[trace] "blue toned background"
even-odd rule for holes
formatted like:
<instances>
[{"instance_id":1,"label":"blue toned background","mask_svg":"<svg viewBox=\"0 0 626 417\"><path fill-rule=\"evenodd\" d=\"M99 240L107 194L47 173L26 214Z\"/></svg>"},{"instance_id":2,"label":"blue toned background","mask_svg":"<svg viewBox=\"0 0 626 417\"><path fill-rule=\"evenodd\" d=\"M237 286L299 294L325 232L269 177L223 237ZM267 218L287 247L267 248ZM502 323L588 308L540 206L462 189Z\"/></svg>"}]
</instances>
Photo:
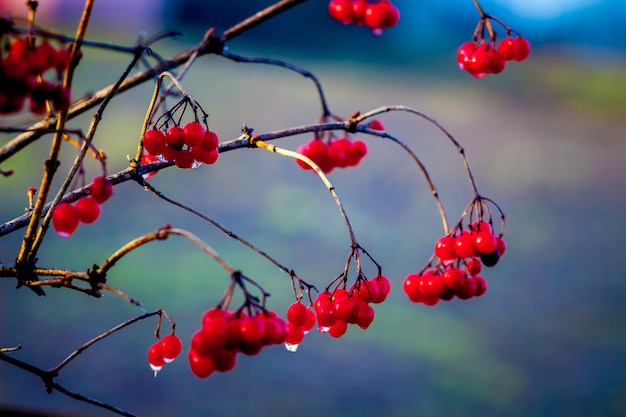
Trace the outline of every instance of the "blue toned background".
<instances>
[{"instance_id":1,"label":"blue toned background","mask_svg":"<svg viewBox=\"0 0 626 417\"><path fill-rule=\"evenodd\" d=\"M57 382L142 416L418 416L626 416L626 304L626 221L626 70L623 2L482 2L484 8L527 36L534 46L528 62L510 64L502 74L477 80L457 69L456 47L470 38L479 17L470 2L398 2L403 15L399 25L376 39L366 29L342 25L327 17L325 1L311 1L229 43L231 52L284 59L313 71L323 83L333 113L343 116L388 104L405 104L423 110L443 124L464 145L481 192L499 202L506 214L507 253L496 267L483 272L490 288L483 298L442 303L433 308L410 303L401 291L403 277L422 268L442 230L433 200L416 166L397 146L365 136L370 151L359 167L330 174L362 245L382 264L393 285L389 300L376 308L376 319L367 331L351 328L341 340L310 333L296 354L272 346L254 358L242 357L233 371L198 381L182 357L153 378L145 360L156 322L141 322L97 344L64 369ZM341 271L350 243L333 200L319 180L287 159L257 149L224 153L215 166L161 172L150 181L162 191L209 214L321 288ZM40 263L84 270L99 262L128 240L168 223L192 230L235 266L271 291L270 308L283 313L292 300L288 276L208 225L159 200L130 182L119 186L96 225L82 226L70 240L50 234L40 252ZM260 132L315 122L320 112L311 82L279 68L236 64L214 57L202 57L183 81L187 90L210 112L210 124L223 140L237 138L242 122ZM109 293L99 300L53 288L43 300L5 280L0 281L0 345L24 347L13 355L43 368L54 367L78 345L140 312ZM174 238L144 247L122 260L107 279L141 300L149 310L163 308L171 314L185 343L198 327L202 313L216 304L229 280L225 273L190 243ZM154 50L166 57L198 41L208 25L222 31L271 1L155 3L138 11L117 2L97 3L88 38L132 44L139 30L184 29L188 38L156 45ZM432 125L404 114L380 117L387 129L403 138L422 157L438 188L452 222L472 197L458 152ZM125 167L134 150L153 85L145 85L118 97L107 112L95 141L107 153L110 172ZM44 390L38 378L0 362L0 404L6 407L104 416L108 413ZM50 142L42 140L2 166L16 170L15 176L0 180L1 223L23 213L26 187L40 183L41 162ZM88 50L77 74L78 90L83 93L115 80L129 59L116 53ZM0 237L0 261L14 260L21 235ZM80 11L68 11L68 2L41 4L52 20L62 8L70 29ZM292 150L311 137L283 139L276 144ZM74 155L67 146L61 173ZM98 170L96 163L87 162L88 176ZM110 18L125 24L112 30ZM71 125L85 128L85 116Z\"/></svg>"}]
</instances>

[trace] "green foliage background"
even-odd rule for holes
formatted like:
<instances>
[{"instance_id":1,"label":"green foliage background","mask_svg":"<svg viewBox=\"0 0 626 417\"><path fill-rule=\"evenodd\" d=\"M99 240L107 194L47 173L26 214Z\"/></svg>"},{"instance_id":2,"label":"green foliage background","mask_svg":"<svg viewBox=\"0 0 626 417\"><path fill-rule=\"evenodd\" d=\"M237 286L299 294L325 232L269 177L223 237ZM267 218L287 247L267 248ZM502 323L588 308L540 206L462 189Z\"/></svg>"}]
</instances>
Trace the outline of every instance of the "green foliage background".
<instances>
[{"instance_id":1,"label":"green foliage background","mask_svg":"<svg viewBox=\"0 0 626 417\"><path fill-rule=\"evenodd\" d=\"M295 355L273 346L254 358L241 357L233 371L199 380L190 374L184 357L167 366L154 380L145 360L156 321L141 322L92 347L64 370L58 383L141 415L372 416L618 416L626 414L623 397L626 392L625 271L626 129L625 68L623 62L601 65L581 62L570 56L547 57L539 48L527 63L510 66L502 75L477 81L454 68L454 60L434 57L425 64L376 62L354 55L319 58L242 42L233 44L232 51L283 58L312 70L324 84L332 110L342 116L387 104L404 104L419 108L442 122L464 145L483 195L494 198L506 211L508 251L497 267L483 272L490 287L484 298L438 304L435 308L411 304L401 291L403 277L422 268L442 232L434 202L417 168L397 145L366 137L370 152L358 168L333 172L330 177L346 207L360 243L382 264L393 285L390 300L376 308L376 320L367 331L352 329L339 341L320 334L309 334ZM165 193L202 210L322 288L340 272L349 249L349 240L333 200L319 180L286 158L260 150L241 150L223 154L216 165L188 171L168 169L150 181ZM84 269L102 260L126 241L168 223L193 231L219 251L231 263L272 292L268 307L283 313L292 300L288 277L259 257L201 221L157 199L132 183L120 185L96 225L82 227L67 241L50 234L40 253L40 265ZM210 124L223 140L237 138L242 122L260 132L314 122L320 111L312 84L298 75L276 68L229 63L214 57L204 57L193 67L183 85L210 112ZM50 289L44 300L25 290L15 291L12 279L0 281L0 345L24 347L13 355L41 367L53 367L78 345L140 312L109 293L99 300L62 290ZM140 299L148 309L164 308L176 319L178 334L186 341L199 326L202 313L217 303L229 277L193 245L174 237L136 250L112 271L108 281ZM434 127L405 114L381 118L388 129L403 138L424 158L453 222L472 196L460 159L452 145ZM126 166L126 156L134 153L152 84L119 96L107 112L95 142L108 153L110 173ZM0 364L0 405L107 415L56 393L48 396L36 378L4 363ZM17 174L0 182L0 222L22 213L26 186L37 184L48 141L44 139L7 163ZM107 53L86 57L77 76L82 92L113 80L126 63L123 56ZM18 233L0 239L0 260L13 260L21 237ZM291 150L311 138L303 136L275 142ZM166 55L182 45L169 43L159 51ZM87 162L88 176L97 174L97 164ZM64 171L74 151L66 146ZM71 125L84 126L85 117Z\"/></svg>"}]
</instances>

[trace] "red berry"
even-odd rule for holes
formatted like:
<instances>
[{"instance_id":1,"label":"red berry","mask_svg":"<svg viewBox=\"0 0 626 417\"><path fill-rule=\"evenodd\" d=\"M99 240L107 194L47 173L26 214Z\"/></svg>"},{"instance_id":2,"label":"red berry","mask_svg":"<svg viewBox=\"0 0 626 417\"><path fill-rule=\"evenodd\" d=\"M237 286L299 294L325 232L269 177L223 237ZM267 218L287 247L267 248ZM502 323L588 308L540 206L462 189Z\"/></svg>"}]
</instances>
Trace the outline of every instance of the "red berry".
<instances>
[{"instance_id":1,"label":"red berry","mask_svg":"<svg viewBox=\"0 0 626 417\"><path fill-rule=\"evenodd\" d=\"M343 297L335 300L333 304L333 316L339 320L343 320L347 322L351 322L353 318L353 314L355 310L356 305L353 299L349 297Z\"/></svg>"},{"instance_id":2,"label":"red berry","mask_svg":"<svg viewBox=\"0 0 626 417\"><path fill-rule=\"evenodd\" d=\"M309 149L308 144L303 144L298 147L296 151L301 154L310 158L309 153ZM311 170L312 168L310 165L303 161L299 159L296 159L296 162L300 168L304 169L305 170Z\"/></svg>"},{"instance_id":3,"label":"red berry","mask_svg":"<svg viewBox=\"0 0 626 417\"><path fill-rule=\"evenodd\" d=\"M95 222L98 218L101 212L101 208L99 203L92 198L94 197L87 196L79 199L76 203L75 207L78 218L83 223L89 224Z\"/></svg>"},{"instance_id":4,"label":"red berry","mask_svg":"<svg viewBox=\"0 0 626 417\"><path fill-rule=\"evenodd\" d=\"M177 152L177 153L174 159L174 162L177 167L185 169L189 169L192 168L195 160L191 150L189 149L185 149Z\"/></svg>"},{"instance_id":5,"label":"red berry","mask_svg":"<svg viewBox=\"0 0 626 417\"><path fill-rule=\"evenodd\" d=\"M453 290L457 290L462 286L466 276L465 271L461 269L457 268L450 268L446 269L443 275L444 282L447 288Z\"/></svg>"},{"instance_id":6,"label":"red berry","mask_svg":"<svg viewBox=\"0 0 626 417\"><path fill-rule=\"evenodd\" d=\"M215 365L215 369L220 372L225 372L229 371L233 369L236 363L236 351L224 348L219 348L213 352L211 357Z\"/></svg>"},{"instance_id":7,"label":"red berry","mask_svg":"<svg viewBox=\"0 0 626 417\"><path fill-rule=\"evenodd\" d=\"M162 349L162 355L166 363L174 360L180 353L182 349L182 343L180 338L173 334L165 336L161 341Z\"/></svg>"},{"instance_id":8,"label":"red berry","mask_svg":"<svg viewBox=\"0 0 626 417\"><path fill-rule=\"evenodd\" d=\"M306 320L303 326L302 326L304 330L305 333L309 331L315 326L316 320L316 315L314 311L310 309L307 309L306 316Z\"/></svg>"},{"instance_id":9,"label":"red berry","mask_svg":"<svg viewBox=\"0 0 626 417\"><path fill-rule=\"evenodd\" d=\"M497 51L499 55L503 58L507 60L513 60L517 55L517 51L518 47L515 39L511 37L507 37L502 39L498 46Z\"/></svg>"},{"instance_id":10,"label":"red berry","mask_svg":"<svg viewBox=\"0 0 626 417\"><path fill-rule=\"evenodd\" d=\"M460 235L456 236L455 243L455 251L458 257L463 258L467 258L472 257L476 254L476 249L474 243L474 236L469 232L465 231Z\"/></svg>"},{"instance_id":11,"label":"red berry","mask_svg":"<svg viewBox=\"0 0 626 417\"><path fill-rule=\"evenodd\" d=\"M113 186L109 179L103 176L95 177L90 187L91 197L97 202L101 204L105 202L112 196L113 192Z\"/></svg>"},{"instance_id":12,"label":"red berry","mask_svg":"<svg viewBox=\"0 0 626 417\"><path fill-rule=\"evenodd\" d=\"M347 156L345 146L340 143L338 139L329 143L326 156L329 165L333 167L341 167L346 166Z\"/></svg>"},{"instance_id":13,"label":"red berry","mask_svg":"<svg viewBox=\"0 0 626 417\"><path fill-rule=\"evenodd\" d=\"M347 166L354 166L358 165L361 160L367 153L367 145L362 141L352 141L348 154L347 161Z\"/></svg>"},{"instance_id":14,"label":"red berry","mask_svg":"<svg viewBox=\"0 0 626 417\"><path fill-rule=\"evenodd\" d=\"M290 321L287 325L287 332L285 342L292 345L297 345L301 343L304 337L304 329L298 326L294 326Z\"/></svg>"},{"instance_id":15,"label":"red berry","mask_svg":"<svg viewBox=\"0 0 626 417\"><path fill-rule=\"evenodd\" d=\"M374 31L377 30L381 32L376 34L381 34L383 26L385 19L385 11L380 2L376 3L369 4L365 11L365 15L364 19L365 23L368 27Z\"/></svg>"},{"instance_id":16,"label":"red berry","mask_svg":"<svg viewBox=\"0 0 626 417\"><path fill-rule=\"evenodd\" d=\"M164 148L160 157L161 158L165 161L170 162L174 161L179 153L180 151L173 148L168 145Z\"/></svg>"},{"instance_id":17,"label":"red berry","mask_svg":"<svg viewBox=\"0 0 626 417\"><path fill-rule=\"evenodd\" d=\"M180 150L185 142L185 134L183 129L179 126L170 127L166 133L166 142L168 146L176 150Z\"/></svg>"},{"instance_id":18,"label":"red berry","mask_svg":"<svg viewBox=\"0 0 626 417\"><path fill-rule=\"evenodd\" d=\"M213 164L217 161L219 157L219 153L217 149L214 149L210 151L206 151L203 147L199 147L195 146L191 150L192 155L195 161L206 164Z\"/></svg>"},{"instance_id":19,"label":"red berry","mask_svg":"<svg viewBox=\"0 0 626 417\"><path fill-rule=\"evenodd\" d=\"M371 279L370 282L375 282L378 287L379 291L378 295L376 299L372 299L372 303L382 303L387 297L390 291L390 283L388 279L384 276L379 276Z\"/></svg>"},{"instance_id":20,"label":"red berry","mask_svg":"<svg viewBox=\"0 0 626 417\"><path fill-rule=\"evenodd\" d=\"M488 222L484 221L479 221L473 222L470 228L471 231L475 233L478 232L483 232L487 231L488 232L492 232L492 230L491 226Z\"/></svg>"},{"instance_id":21,"label":"red berry","mask_svg":"<svg viewBox=\"0 0 626 417\"><path fill-rule=\"evenodd\" d=\"M196 122L189 122L184 126L183 131L183 143L190 147L202 145L205 137L205 129L200 123Z\"/></svg>"},{"instance_id":22,"label":"red berry","mask_svg":"<svg viewBox=\"0 0 626 417\"><path fill-rule=\"evenodd\" d=\"M344 24L348 24L353 23L353 16L352 12L353 8L352 5L351 0L331 0L329 4L328 9L330 16Z\"/></svg>"},{"instance_id":23,"label":"red berry","mask_svg":"<svg viewBox=\"0 0 626 417\"><path fill-rule=\"evenodd\" d=\"M403 285L403 289L405 293L412 302L416 303L422 301L423 295L420 289L420 282L422 278L421 274L409 274L405 279Z\"/></svg>"},{"instance_id":24,"label":"red berry","mask_svg":"<svg viewBox=\"0 0 626 417\"><path fill-rule=\"evenodd\" d=\"M209 151L211 151L216 150L219 144L219 139L218 135L214 132L208 130L204 133L204 137L201 145L204 150Z\"/></svg>"},{"instance_id":25,"label":"red berry","mask_svg":"<svg viewBox=\"0 0 626 417\"><path fill-rule=\"evenodd\" d=\"M284 343L287 333L287 323L283 319L269 311L268 315L263 315L265 332L263 340L261 345L267 345Z\"/></svg>"},{"instance_id":26,"label":"red berry","mask_svg":"<svg viewBox=\"0 0 626 417\"><path fill-rule=\"evenodd\" d=\"M79 217L76 208L72 205L68 203L60 203L55 208L52 217L52 223L55 230L60 237L67 238L75 231L79 224Z\"/></svg>"},{"instance_id":27,"label":"red berry","mask_svg":"<svg viewBox=\"0 0 626 417\"><path fill-rule=\"evenodd\" d=\"M330 326L328 332L332 337L337 338L341 337L345 334L347 330L348 324L346 321L342 320L337 320L334 324Z\"/></svg>"},{"instance_id":28,"label":"red berry","mask_svg":"<svg viewBox=\"0 0 626 417\"><path fill-rule=\"evenodd\" d=\"M206 378L212 374L216 369L215 364L211 358L206 356L199 355L195 350L191 349L188 354L188 358L191 370L193 374L200 378Z\"/></svg>"},{"instance_id":29,"label":"red berry","mask_svg":"<svg viewBox=\"0 0 626 417\"><path fill-rule=\"evenodd\" d=\"M326 292L319 293L314 303L314 308L317 313L319 310L327 305L330 305L331 303L330 299L331 295L328 291L324 291Z\"/></svg>"},{"instance_id":30,"label":"red berry","mask_svg":"<svg viewBox=\"0 0 626 417\"><path fill-rule=\"evenodd\" d=\"M435 254L443 261L448 261L453 260L457 258L457 254L455 249L456 243L456 239L451 236L444 236L437 241L435 245Z\"/></svg>"},{"instance_id":31,"label":"red berry","mask_svg":"<svg viewBox=\"0 0 626 417\"><path fill-rule=\"evenodd\" d=\"M228 329L228 322L224 317L218 316L213 316L209 313L214 310L209 310L203 317L202 323L203 343L208 347L212 348L225 346L229 338Z\"/></svg>"},{"instance_id":32,"label":"red berry","mask_svg":"<svg viewBox=\"0 0 626 417\"><path fill-rule=\"evenodd\" d=\"M457 61L459 65L460 69L467 70L472 57L474 55L476 48L476 44L473 42L464 42L459 48L457 52Z\"/></svg>"},{"instance_id":33,"label":"red berry","mask_svg":"<svg viewBox=\"0 0 626 417\"><path fill-rule=\"evenodd\" d=\"M165 134L161 131L156 129L152 129L147 131L144 135L143 142L144 147L147 152L152 155L160 155L163 151L166 145L166 138Z\"/></svg>"},{"instance_id":34,"label":"red berry","mask_svg":"<svg viewBox=\"0 0 626 417\"><path fill-rule=\"evenodd\" d=\"M446 284L443 276L438 274L431 274L425 277L425 281L426 287L428 294L438 296L444 293L448 288Z\"/></svg>"},{"instance_id":35,"label":"red berry","mask_svg":"<svg viewBox=\"0 0 626 417\"><path fill-rule=\"evenodd\" d=\"M515 57L514 55L513 60L518 61L523 61L529 56L530 52L530 44L528 40L520 36L515 39L516 45L517 47Z\"/></svg>"},{"instance_id":36,"label":"red berry","mask_svg":"<svg viewBox=\"0 0 626 417\"><path fill-rule=\"evenodd\" d=\"M480 296L484 294L487 290L487 285L486 281L483 277L479 276L476 276L469 278L472 279L476 288L475 296Z\"/></svg>"},{"instance_id":37,"label":"red berry","mask_svg":"<svg viewBox=\"0 0 626 417\"><path fill-rule=\"evenodd\" d=\"M198 354L202 356L209 357L212 353L216 346L211 346L212 340L203 330L198 330L200 331L195 332L191 339L190 343L191 349L198 353Z\"/></svg>"},{"instance_id":38,"label":"red berry","mask_svg":"<svg viewBox=\"0 0 626 417\"><path fill-rule=\"evenodd\" d=\"M468 262L467 267L467 271L468 275L473 276L477 275L481 272L482 266L481 261L477 259L473 259Z\"/></svg>"},{"instance_id":39,"label":"red berry","mask_svg":"<svg viewBox=\"0 0 626 417\"><path fill-rule=\"evenodd\" d=\"M497 249L499 252L500 256L501 256L505 253L506 249L506 243L504 239L500 237L497 237Z\"/></svg>"},{"instance_id":40,"label":"red berry","mask_svg":"<svg viewBox=\"0 0 626 417\"><path fill-rule=\"evenodd\" d=\"M365 303L358 303L356 306L355 318L353 322L363 329L367 329L371 324L373 322L375 313L373 308L369 304Z\"/></svg>"},{"instance_id":41,"label":"red berry","mask_svg":"<svg viewBox=\"0 0 626 417\"><path fill-rule=\"evenodd\" d=\"M384 126L381 121L377 119L373 119L369 125L368 127L373 130L382 131L386 130L385 129Z\"/></svg>"},{"instance_id":42,"label":"red berry","mask_svg":"<svg viewBox=\"0 0 626 417\"><path fill-rule=\"evenodd\" d=\"M377 299L379 294L379 287L375 282L369 281L364 280L359 283L358 292L358 297L363 301L367 303L373 302L373 300Z\"/></svg>"},{"instance_id":43,"label":"red berry","mask_svg":"<svg viewBox=\"0 0 626 417\"><path fill-rule=\"evenodd\" d=\"M365 25L365 11L367 7L367 0L352 0L352 18L354 23L358 25Z\"/></svg>"},{"instance_id":44,"label":"red berry","mask_svg":"<svg viewBox=\"0 0 626 417\"><path fill-rule=\"evenodd\" d=\"M149 350L148 355L148 360L151 368L155 373L159 371L165 363L163 355L162 344L159 342L153 344Z\"/></svg>"},{"instance_id":45,"label":"red berry","mask_svg":"<svg viewBox=\"0 0 626 417\"><path fill-rule=\"evenodd\" d=\"M337 319L333 314L333 303L328 303L322 304L316 309L318 326L322 327L328 327L335 323Z\"/></svg>"},{"instance_id":46,"label":"red berry","mask_svg":"<svg viewBox=\"0 0 626 417\"><path fill-rule=\"evenodd\" d=\"M292 323L295 327L302 327L305 323L307 319L307 312L308 310L305 305L300 302L293 303L288 309L287 316L288 322Z\"/></svg>"},{"instance_id":47,"label":"red berry","mask_svg":"<svg viewBox=\"0 0 626 417\"><path fill-rule=\"evenodd\" d=\"M472 277L464 279L462 286L457 290L457 296L459 299L466 300L471 298L475 296L476 292L476 285Z\"/></svg>"},{"instance_id":48,"label":"red berry","mask_svg":"<svg viewBox=\"0 0 626 417\"><path fill-rule=\"evenodd\" d=\"M240 328L241 336L241 341L249 343L258 343L263 341L265 329L264 326L264 322L257 317L247 317L240 320L239 324Z\"/></svg>"},{"instance_id":49,"label":"red berry","mask_svg":"<svg viewBox=\"0 0 626 417\"><path fill-rule=\"evenodd\" d=\"M308 157L325 172L329 172L333 169L329 165L327 161L327 154L328 146L320 139L315 139L308 143L308 152L304 155Z\"/></svg>"},{"instance_id":50,"label":"red berry","mask_svg":"<svg viewBox=\"0 0 626 417\"><path fill-rule=\"evenodd\" d=\"M491 232L487 231L482 231L474 234L474 242L475 246L479 253L484 254L488 254L494 252L497 248L497 241L495 236Z\"/></svg>"}]
</instances>

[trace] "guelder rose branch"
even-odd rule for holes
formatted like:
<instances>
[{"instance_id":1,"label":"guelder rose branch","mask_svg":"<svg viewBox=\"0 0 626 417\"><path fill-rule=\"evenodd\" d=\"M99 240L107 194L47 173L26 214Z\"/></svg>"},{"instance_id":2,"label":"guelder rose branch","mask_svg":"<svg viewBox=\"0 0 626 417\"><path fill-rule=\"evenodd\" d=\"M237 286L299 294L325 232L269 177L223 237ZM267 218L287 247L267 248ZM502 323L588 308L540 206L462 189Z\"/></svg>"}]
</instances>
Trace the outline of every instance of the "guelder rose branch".
<instances>
[{"instance_id":1,"label":"guelder rose branch","mask_svg":"<svg viewBox=\"0 0 626 417\"><path fill-rule=\"evenodd\" d=\"M368 144L371 140L397 144L419 170L432 194L442 222L443 234L433 241L433 255L402 279L403 291L411 302L432 306L453 300L467 300L483 296L487 290L486 269L496 266L506 252L504 212L496 201L481 194L463 145L440 121L420 110L404 105L387 105L344 118L333 113L320 79L311 71L285 61L267 57L246 57L226 49L226 43L300 4L306 0L280 0L218 35L210 28L196 45L167 59L158 55L155 44L175 31L139 38L134 46L120 46L84 39L93 1L87 0L75 34L71 37L45 29L36 22L37 2L27 2L26 19L2 17L0 23L0 133L13 136L0 147L0 163L4 164L35 141L49 135L52 139L39 187L25 186L27 209L0 225L0 237L25 230L15 263L0 264L0 277L16 279L18 283L44 296L43 288L66 288L97 298L106 290L139 308L143 312L79 346L61 363L47 372L17 358L21 351L33 347L0 347L0 359L41 378L48 388L120 415L135 416L129 412L70 390L55 382L61 371L85 350L138 321L158 316L154 339L146 343L147 364L155 377L185 350L188 369L199 379L234 369L240 355L255 356L268 347L279 344L293 353L314 334L341 338L352 328L367 330L375 319L375 306L386 301L390 292L400 279L383 274L383 267L356 239L357 234L330 176L338 170L360 170L364 159L374 157ZM209 170L223 162L219 154L250 147L294 159L292 167L318 176L334 200L348 232L346 260L332 277L316 282L299 277L295 271L205 213L167 195L167 191L155 188L150 179L161 171L163 176L177 169ZM44 239L64 238L77 239L76 230L97 222L118 185L129 180L150 191L146 196L164 201L220 230L288 275L295 300L288 306L276 306L263 284L232 265L198 235L173 226L165 218L161 229L142 235L120 246L115 252L82 272L53 265L46 269L36 262ZM194 94L194 85L183 82L188 69L200 64L197 58L210 53L235 62L272 65L300 74L313 82L322 113L310 116L313 123L261 133L244 124L239 137L224 141L215 130L215 122ZM146 244L168 239L172 234L189 240L224 270L224 291L221 297L207 294L207 307L193 336L185 342L176 333L176 323L163 309L148 311L140 301L106 280L120 260ZM460 156L473 195L456 222L450 222L427 164L412 148L413 138L400 137L384 119L386 114L399 112L434 125ZM530 55L530 42L496 17L485 12L477 0L472 0L479 15L478 25L456 52L456 64L475 78L501 73L510 62L523 62ZM122 93L147 81L155 81L153 93L137 131L135 155L108 155L98 147L100 121ZM367 35L382 36L401 23L399 9L389 0L331 0L325 7L330 17L351 29L365 26ZM94 47L106 52L130 54L128 64L116 82L72 103L70 98L79 96L71 80L83 61L90 59ZM87 129L66 128L66 122L93 109ZM116 173L107 172L107 160L127 157L128 167ZM75 158L66 174L59 174L60 154L74 152ZM305 137L292 151L275 142L288 137ZM20 179L23 167L0 170L0 175ZM162 317L166 317L171 331L161 337ZM40 121L25 127L27 119ZM49 223L56 234L47 233ZM496 28L506 34L500 39Z\"/></svg>"}]
</instances>

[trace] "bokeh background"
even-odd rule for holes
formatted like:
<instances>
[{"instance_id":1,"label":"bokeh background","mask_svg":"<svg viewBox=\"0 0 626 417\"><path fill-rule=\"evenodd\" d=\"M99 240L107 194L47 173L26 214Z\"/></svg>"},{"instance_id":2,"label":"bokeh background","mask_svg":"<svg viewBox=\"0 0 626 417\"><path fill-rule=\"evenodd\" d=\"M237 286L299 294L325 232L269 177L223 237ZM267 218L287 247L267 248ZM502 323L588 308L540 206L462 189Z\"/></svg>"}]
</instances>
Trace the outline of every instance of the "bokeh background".
<instances>
[{"instance_id":1,"label":"bokeh background","mask_svg":"<svg viewBox=\"0 0 626 417\"><path fill-rule=\"evenodd\" d=\"M534 47L528 62L510 64L502 74L477 80L458 69L455 60L457 46L469 39L479 18L470 1L420 2L396 0L402 14L400 24L376 39L363 28L342 25L327 17L325 1L310 1L233 41L228 47L235 53L284 59L313 71L322 81L333 113L343 116L389 104L404 104L420 109L438 120L464 145L482 194L496 200L506 212L507 253L496 267L483 272L490 288L482 298L427 306L411 304L401 290L403 277L422 268L442 230L433 199L415 164L397 146L379 139L357 136L368 143L369 153L356 169L334 171L330 177L350 217L360 243L381 263L393 286L388 301L376 307L376 319L367 332L352 328L339 340L312 332L294 355L279 347L268 348L255 357L240 357L234 371L200 380L191 375L184 357L165 367L155 380L145 359L157 321L143 321L96 344L63 370L58 383L141 416L472 416L624 416L626 388L626 87L626 4L622 1L483 1L483 7L529 37ZM150 179L159 190L208 214L322 288L342 270L350 242L333 199L315 176L298 168L293 161L261 150L241 150L223 154L216 165L188 171L169 169ZM96 225L83 226L68 240L50 233L41 249L39 264L85 270L133 238L169 223L195 232L235 266L270 290L269 307L282 313L293 300L288 275L202 221L158 199L131 182L118 186ZM311 82L281 68L240 64L209 56L198 60L182 83L210 114L210 125L224 140L237 138L242 122L260 132L315 122L320 106ZM49 289L44 299L6 279L0 281L0 346L23 345L14 357L51 369L80 344L141 312L110 293L98 300L65 290ZM199 326L202 313L216 304L228 282L228 275L191 243L175 238L146 246L125 257L109 275L109 282L140 299L149 310L163 308L177 321L177 332L186 343ZM188 35L182 39L164 41L153 48L166 57L198 42L207 26L223 30L272 2L250 0L234 2L97 2L88 38L132 45L141 30L180 29ZM453 222L472 197L459 155L443 135L425 121L402 113L380 117L388 130L400 136L423 158ZM153 85L148 84L119 96L107 110L95 142L107 152L109 172L124 168L133 154ZM4 408L96 416L112 415L56 393L46 394L40 379L0 362L0 405ZM0 181L0 223L23 213L28 185L38 185L49 140L45 138L2 165L17 172ZM128 62L128 56L89 49L77 73L77 96L114 81ZM41 23L70 33L80 13L80 1L58 1L41 3ZM22 237L17 233L0 238L0 262L12 262ZM291 150L312 138L308 135L281 140L278 144ZM61 172L68 167L74 151L66 146ZM86 162L87 177L98 175L98 164ZM71 126L86 129L88 116L71 121ZM2 10L24 5L2 2Z\"/></svg>"}]
</instances>

